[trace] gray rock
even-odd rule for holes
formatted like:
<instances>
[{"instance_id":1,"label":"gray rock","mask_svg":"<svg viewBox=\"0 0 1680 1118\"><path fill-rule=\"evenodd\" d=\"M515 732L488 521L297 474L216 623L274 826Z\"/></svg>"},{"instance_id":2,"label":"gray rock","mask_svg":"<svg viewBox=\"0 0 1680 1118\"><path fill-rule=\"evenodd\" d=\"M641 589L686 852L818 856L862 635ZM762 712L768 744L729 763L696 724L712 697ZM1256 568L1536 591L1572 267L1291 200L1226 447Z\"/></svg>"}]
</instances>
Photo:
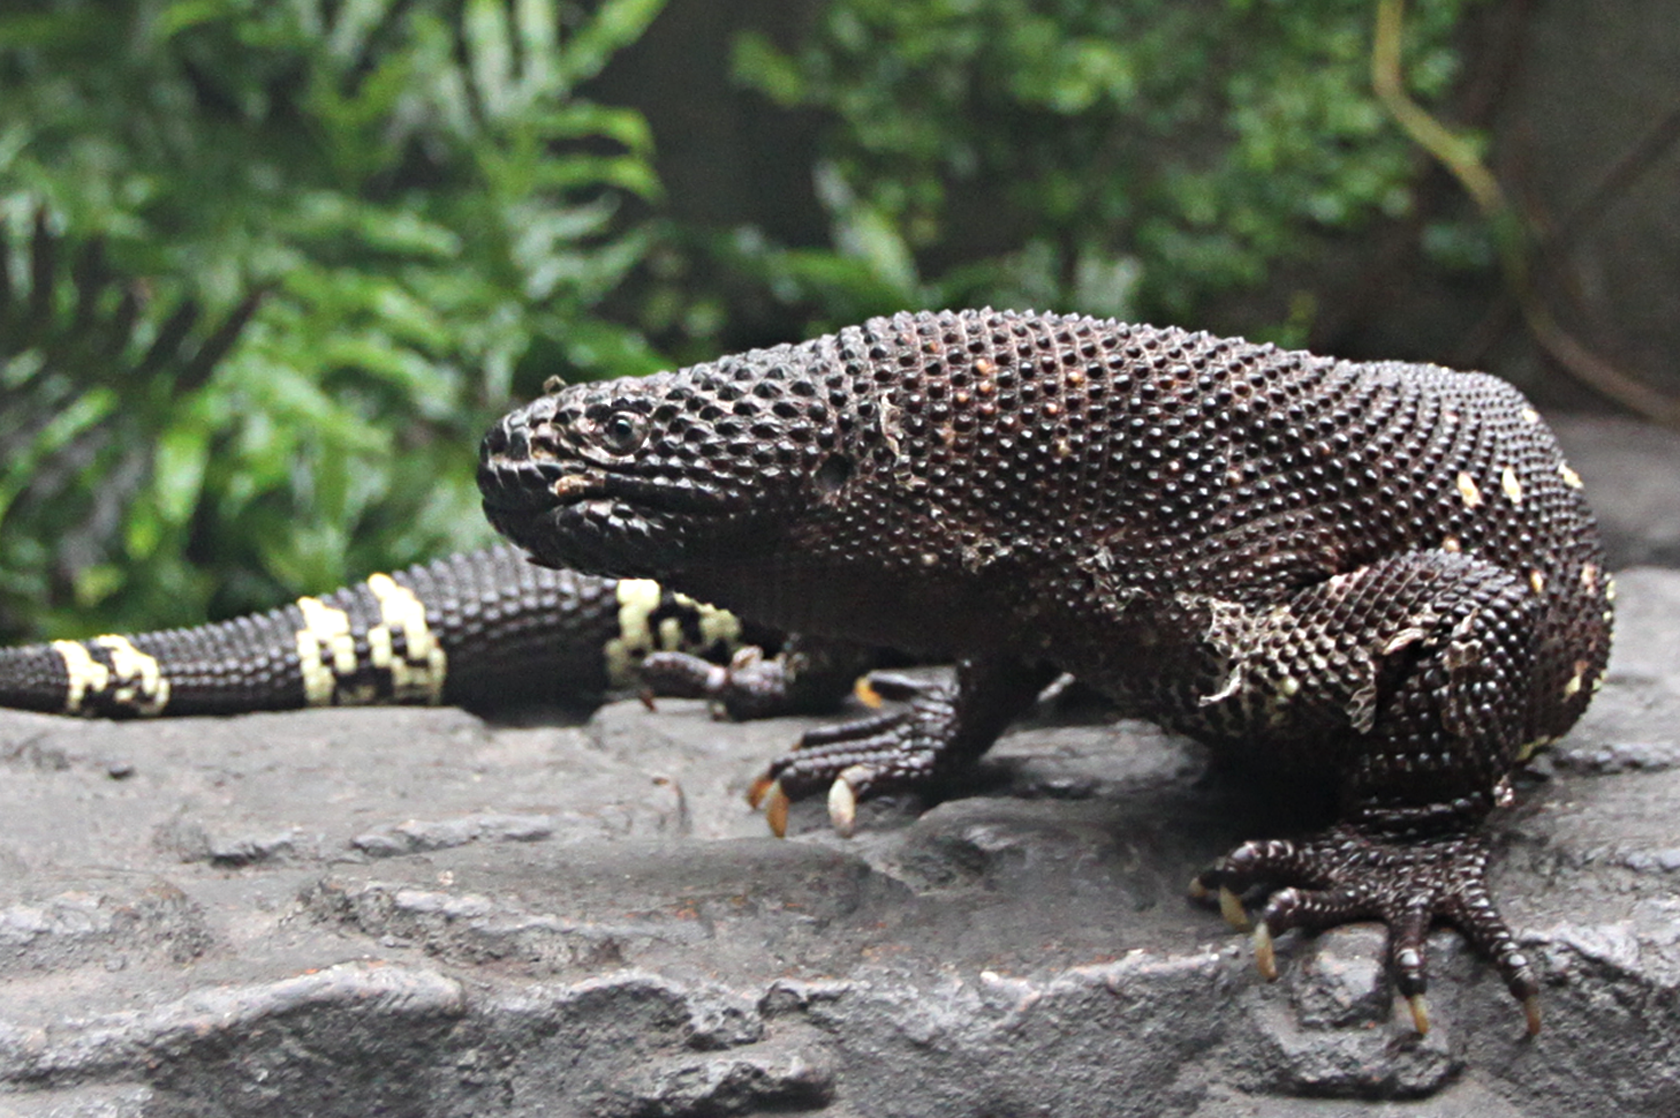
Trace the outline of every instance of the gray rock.
<instances>
[{"instance_id":1,"label":"gray rock","mask_svg":"<svg viewBox=\"0 0 1680 1118\"><path fill-rule=\"evenodd\" d=\"M970 796L876 806L853 841L829 833L821 804L797 807L791 841L772 840L741 799L750 781L809 721L727 725L694 703L610 704L584 724L492 724L453 710L347 710L115 725L0 713L0 1116L488 1114L1179 1115L1674 1115L1680 1092L1680 654L1680 573L1639 569L1620 576L1622 625L1608 683L1583 724L1519 781L1519 805L1497 816L1495 890L1543 974L1546 1030L1533 1040L1491 969L1447 930L1431 936L1433 1031L1419 1039L1393 1000L1372 925L1279 940L1280 982L1267 986L1254 971L1245 940L1183 894L1192 873L1234 843L1277 825L1247 791L1204 780L1198 748L1146 725L1043 714L1002 741Z\"/></svg>"}]
</instances>

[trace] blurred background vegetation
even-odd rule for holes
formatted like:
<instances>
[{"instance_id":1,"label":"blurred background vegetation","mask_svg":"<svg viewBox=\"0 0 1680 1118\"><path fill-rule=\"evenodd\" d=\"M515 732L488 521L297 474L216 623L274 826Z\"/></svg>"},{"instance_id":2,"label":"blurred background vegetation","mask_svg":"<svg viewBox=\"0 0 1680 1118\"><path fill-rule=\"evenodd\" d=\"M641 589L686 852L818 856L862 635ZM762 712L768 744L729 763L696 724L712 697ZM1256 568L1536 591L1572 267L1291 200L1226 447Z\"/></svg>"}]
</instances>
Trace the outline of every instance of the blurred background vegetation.
<instances>
[{"instance_id":1,"label":"blurred background vegetation","mask_svg":"<svg viewBox=\"0 0 1680 1118\"><path fill-rule=\"evenodd\" d=\"M751 345L792 340L898 308L991 304L1098 313L1320 344L1334 316L1309 278L1349 240L1388 227L1424 267L1486 286L1496 261L1495 226L1468 205L1427 205L1432 164L1371 93L1372 0L10 0L0 12L0 639L77 635L226 616L487 539L472 480L476 440L489 421L556 372L570 379L643 372ZM1445 107L1460 89L1471 0L1421 0L1405 13L1403 86L1425 108Z\"/></svg>"}]
</instances>

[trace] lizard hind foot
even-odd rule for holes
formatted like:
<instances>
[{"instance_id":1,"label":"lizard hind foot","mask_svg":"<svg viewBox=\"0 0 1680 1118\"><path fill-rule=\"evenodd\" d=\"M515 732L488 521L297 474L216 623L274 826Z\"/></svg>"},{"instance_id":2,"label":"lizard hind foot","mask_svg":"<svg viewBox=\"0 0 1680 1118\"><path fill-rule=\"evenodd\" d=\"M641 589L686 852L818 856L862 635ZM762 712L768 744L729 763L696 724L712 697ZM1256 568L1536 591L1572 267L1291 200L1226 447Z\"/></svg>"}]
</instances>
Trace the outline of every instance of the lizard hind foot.
<instances>
[{"instance_id":1,"label":"lizard hind foot","mask_svg":"<svg viewBox=\"0 0 1680 1118\"><path fill-rule=\"evenodd\" d=\"M1539 1032L1538 984L1532 966L1494 905L1486 884L1487 847L1483 839L1462 832L1425 838L1398 838L1344 823L1308 839L1245 842L1194 880L1193 895L1241 895L1258 886L1274 887L1256 923L1254 938L1257 965L1268 981L1277 975L1272 943L1288 929L1322 930L1354 921L1378 920L1388 928L1387 961L1397 990L1407 1001L1418 1033L1428 1032L1426 936L1436 920L1456 927L1477 951L1489 959L1523 1008L1529 1034Z\"/></svg>"}]
</instances>

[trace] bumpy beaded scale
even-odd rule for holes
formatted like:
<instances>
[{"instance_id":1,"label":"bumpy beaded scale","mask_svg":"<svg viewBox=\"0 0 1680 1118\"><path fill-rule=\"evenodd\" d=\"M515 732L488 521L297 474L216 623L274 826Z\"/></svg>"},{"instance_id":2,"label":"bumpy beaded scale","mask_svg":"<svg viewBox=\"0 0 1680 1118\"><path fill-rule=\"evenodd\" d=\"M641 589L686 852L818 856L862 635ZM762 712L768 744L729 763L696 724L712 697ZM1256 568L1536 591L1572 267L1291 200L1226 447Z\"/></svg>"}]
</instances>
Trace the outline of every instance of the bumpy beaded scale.
<instances>
[{"instance_id":1,"label":"bumpy beaded scale","mask_svg":"<svg viewBox=\"0 0 1680 1118\"><path fill-rule=\"evenodd\" d=\"M1564 732L1584 711L1608 658L1613 588L1578 480L1538 415L1513 388L1491 377L1403 363L1350 363L1228 339L1085 318L984 311L893 316L824 337L650 377L565 388L507 416L484 440L480 480L491 522L542 562L604 575L649 577L766 625L899 648L949 650L960 658L955 690L891 686L908 711L808 736L802 748L775 762L753 792L779 830L789 801L826 789L836 823L848 829L858 797L943 781L968 769L1055 670L1069 671L1134 711L1206 742L1232 761L1335 790L1341 822L1312 839L1246 843L1196 881L1241 921L1241 892L1274 885L1255 934L1262 971L1275 974L1271 938L1285 930L1377 917L1390 927L1389 964L1421 1030L1426 1029L1424 939L1432 920L1453 922L1494 962L1538 1029L1537 981L1485 889L1486 849L1472 828L1503 796L1505 774L1532 748Z\"/></svg>"}]
</instances>

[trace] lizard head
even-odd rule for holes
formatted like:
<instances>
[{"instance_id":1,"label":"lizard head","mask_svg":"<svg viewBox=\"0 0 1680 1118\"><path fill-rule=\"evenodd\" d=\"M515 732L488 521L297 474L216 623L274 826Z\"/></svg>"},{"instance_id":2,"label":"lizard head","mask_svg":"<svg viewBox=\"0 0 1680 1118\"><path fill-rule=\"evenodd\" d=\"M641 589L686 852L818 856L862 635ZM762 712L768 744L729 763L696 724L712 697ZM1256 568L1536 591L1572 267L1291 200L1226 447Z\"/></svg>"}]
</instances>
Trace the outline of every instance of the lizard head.
<instances>
[{"instance_id":1,"label":"lizard head","mask_svg":"<svg viewBox=\"0 0 1680 1118\"><path fill-rule=\"evenodd\" d=\"M544 564L621 577L668 577L681 570L743 560L766 551L791 512L810 505L844 465L834 466L835 424L810 381L797 376L778 349L667 373L559 388L506 416L488 432L481 446L479 480L485 511L494 526Z\"/></svg>"}]
</instances>

